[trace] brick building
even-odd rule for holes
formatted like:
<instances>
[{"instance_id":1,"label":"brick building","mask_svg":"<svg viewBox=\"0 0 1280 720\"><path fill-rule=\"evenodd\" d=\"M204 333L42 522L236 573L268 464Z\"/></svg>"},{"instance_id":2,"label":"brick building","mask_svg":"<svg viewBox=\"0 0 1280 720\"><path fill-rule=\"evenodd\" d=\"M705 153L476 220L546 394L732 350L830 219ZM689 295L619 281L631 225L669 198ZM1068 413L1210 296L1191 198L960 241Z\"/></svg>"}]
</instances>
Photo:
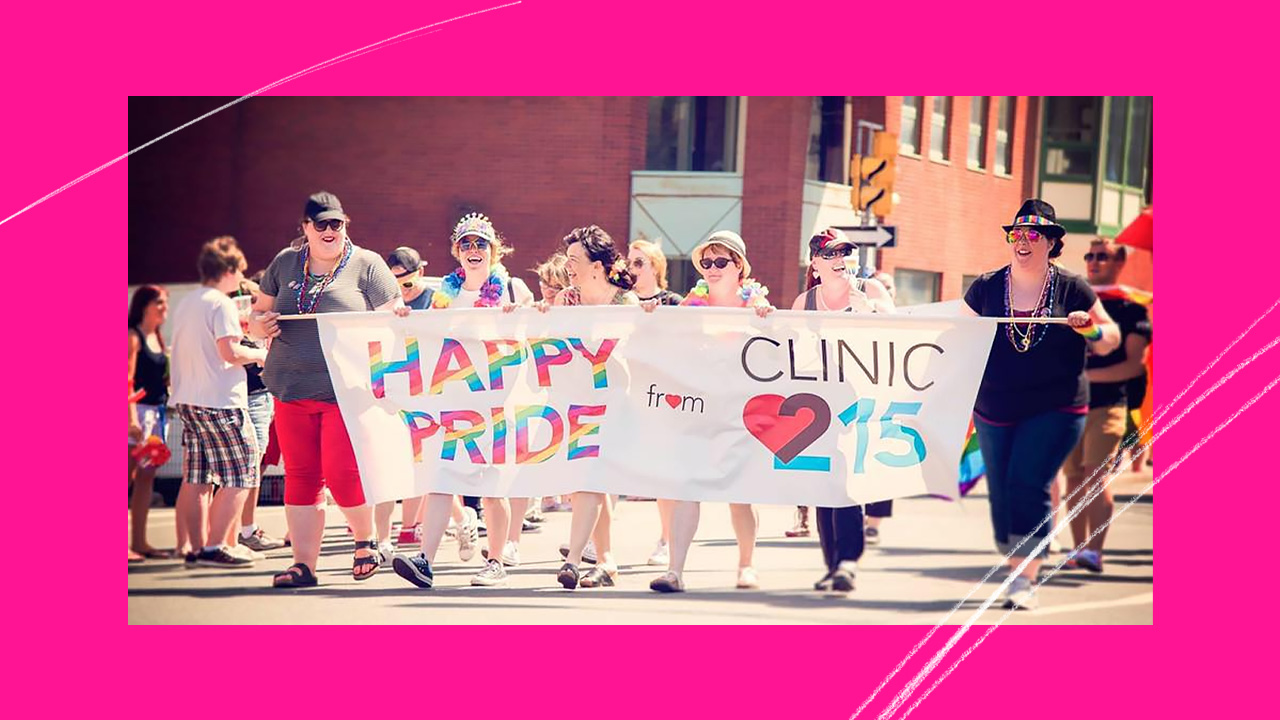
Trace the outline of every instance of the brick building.
<instances>
[{"instance_id":1,"label":"brick building","mask_svg":"<svg viewBox=\"0 0 1280 720\"><path fill-rule=\"evenodd\" d=\"M1045 158L1043 107L1061 108L1056 99L1017 97L804 97L477 98L256 98L219 113L130 157L130 283L195 281L194 256L201 241L227 233L241 240L253 270L262 267L297 234L297 219L307 194L323 188L338 194L353 219L351 234L357 243L383 253L403 243L420 249L435 275L451 270L447 236L458 216L473 210L486 212L517 249L508 267L521 273L560 246L560 238L575 226L596 222L620 241L641 235L663 238L667 255L680 260L713 229L735 229L745 237L756 276L772 288L775 304L789 303L801 287L806 237L823 226L858 224L849 203L848 166L858 119L879 123L901 138L895 190L898 202L885 222L899 227L899 246L881 252L872 263L895 273L904 303L958 298L969 277L1004 264L1009 256L998 227L1010 219L1024 197L1061 191L1037 177ZM129 147L135 147L225 102L209 98L131 98ZM1088 180L1099 199L1088 212L1114 209L1116 225L1130 212L1132 191L1116 192L1124 200L1105 201L1104 154L1112 152L1105 132L1091 134L1090 173L1069 176L1078 185ZM684 291L696 277L689 262L673 261L672 287ZM1078 236L1115 229L1094 214L1070 227ZM1111 119L1115 99L1094 98L1093 111L1073 116ZM1150 98L1145 113L1145 188L1150 188ZM1067 202L1078 213L1080 190L1068 187Z\"/></svg>"}]
</instances>

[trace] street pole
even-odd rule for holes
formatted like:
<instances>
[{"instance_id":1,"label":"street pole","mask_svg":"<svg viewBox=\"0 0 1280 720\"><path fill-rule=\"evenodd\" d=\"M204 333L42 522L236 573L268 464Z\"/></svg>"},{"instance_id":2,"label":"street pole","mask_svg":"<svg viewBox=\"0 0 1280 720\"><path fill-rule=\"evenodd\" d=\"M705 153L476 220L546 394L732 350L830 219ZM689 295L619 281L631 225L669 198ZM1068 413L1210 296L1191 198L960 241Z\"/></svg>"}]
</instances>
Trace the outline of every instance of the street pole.
<instances>
[{"instance_id":1,"label":"street pole","mask_svg":"<svg viewBox=\"0 0 1280 720\"><path fill-rule=\"evenodd\" d=\"M858 120L855 146L860 154L864 157L872 156L874 132L885 130L885 126L880 124L864 120ZM860 223L861 227L874 227L877 223L869 205L861 212ZM862 273L866 271L868 260L868 248L860 242L858 246L859 272ZM854 178L854 182L861 182L861 178Z\"/></svg>"}]
</instances>

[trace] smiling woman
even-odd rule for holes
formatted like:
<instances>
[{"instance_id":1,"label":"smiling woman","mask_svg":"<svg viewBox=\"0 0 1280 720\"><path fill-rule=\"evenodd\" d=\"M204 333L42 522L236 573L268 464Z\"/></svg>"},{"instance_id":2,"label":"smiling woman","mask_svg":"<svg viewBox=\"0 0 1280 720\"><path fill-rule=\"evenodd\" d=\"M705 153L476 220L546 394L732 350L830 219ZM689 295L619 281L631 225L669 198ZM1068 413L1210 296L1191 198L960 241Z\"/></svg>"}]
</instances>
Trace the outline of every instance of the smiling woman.
<instances>
[{"instance_id":1,"label":"smiling woman","mask_svg":"<svg viewBox=\"0 0 1280 720\"><path fill-rule=\"evenodd\" d=\"M276 425L285 465L285 493L286 515L293 545L294 565L274 577L276 588L316 585L314 570L319 554L324 521L323 496L326 485L336 500L356 538L353 577L362 581L374 575L378 566L372 511L365 499L350 439L339 411L316 324L309 320L278 324L279 315L379 310L406 311L395 276L377 253L356 246L347 235L351 223L337 196L323 191L308 197L301 222L302 244L281 251L266 270L260 288L260 302L273 310L250 320L250 335L273 338L262 380L277 399Z\"/></svg>"}]
</instances>

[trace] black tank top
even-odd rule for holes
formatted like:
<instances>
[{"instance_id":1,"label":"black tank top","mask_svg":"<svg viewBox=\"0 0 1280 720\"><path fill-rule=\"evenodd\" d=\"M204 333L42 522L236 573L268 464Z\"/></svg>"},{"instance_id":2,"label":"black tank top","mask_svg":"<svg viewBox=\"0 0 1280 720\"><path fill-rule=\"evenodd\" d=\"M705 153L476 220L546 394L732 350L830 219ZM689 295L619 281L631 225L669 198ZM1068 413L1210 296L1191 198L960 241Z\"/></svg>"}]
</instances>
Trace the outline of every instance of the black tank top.
<instances>
[{"instance_id":1,"label":"black tank top","mask_svg":"<svg viewBox=\"0 0 1280 720\"><path fill-rule=\"evenodd\" d=\"M146 393L139 403L149 405L166 405L168 398L168 357L162 352L153 352L140 332L135 328L130 329L139 338L140 346L136 359L134 377L132 378L135 390L144 389Z\"/></svg>"}]
</instances>

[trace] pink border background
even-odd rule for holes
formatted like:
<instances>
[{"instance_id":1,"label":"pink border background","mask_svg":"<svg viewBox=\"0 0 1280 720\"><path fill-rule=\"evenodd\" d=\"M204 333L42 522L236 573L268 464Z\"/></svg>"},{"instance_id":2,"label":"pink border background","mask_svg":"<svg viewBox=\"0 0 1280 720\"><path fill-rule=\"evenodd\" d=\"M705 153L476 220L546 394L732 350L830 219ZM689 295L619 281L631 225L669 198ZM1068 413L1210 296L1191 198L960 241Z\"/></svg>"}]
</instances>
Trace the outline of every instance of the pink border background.
<instances>
[{"instance_id":1,"label":"pink border background","mask_svg":"<svg viewBox=\"0 0 1280 720\"><path fill-rule=\"evenodd\" d=\"M246 715L267 719L306 710L354 715L375 708L400 715L813 717L846 719L927 628L331 629L126 628L118 556L121 515L97 511L120 500L116 433L120 367L96 358L118 341L118 293L127 273L127 163L121 162L2 226L0 237L11 265L10 437L31 453L8 457L10 649L15 710ZM1274 198L1264 173L1274 167L1275 140L1260 124L1274 118L1275 98L1247 79L1266 65L1271 39L1248 39L1249 25L1219 31L1211 17L1185 35L1118 6L904 6L877 19L856 4L794 6L788 15L740 2L707 9L693 2L557 3L530 0L304 77L278 89L280 94L808 94L812 93L1145 94L1161 89L1161 144L1176 169L1161 179L1162 217L1158 406L1166 403L1277 297ZM1062 718L1241 713L1252 704L1270 663L1255 661L1273 637L1267 563L1252 559L1274 545L1270 504L1276 493L1269 435L1278 401L1270 394L1162 483L1161 606L1154 628L1001 627L921 708L916 717L1028 716ZM481 0L391 4L224 2L190 5L148 0L127 6L26 4L10 11L0 58L7 83L0 219L126 150L128 95L243 95L320 61L429 23L489 6ZM1277 358L1265 355L1160 440L1160 472L1277 374ZM1181 402L1181 406L1278 333L1280 321L1268 319ZM1221 38L1228 53L1257 53L1216 68L1183 65L1220 57L1209 38ZM497 676L480 672L491 647L508 657ZM42 457L79 455L77 466L42 470ZM873 717L892 694L887 690L861 717ZM426 672L403 670L410 657Z\"/></svg>"}]
</instances>

